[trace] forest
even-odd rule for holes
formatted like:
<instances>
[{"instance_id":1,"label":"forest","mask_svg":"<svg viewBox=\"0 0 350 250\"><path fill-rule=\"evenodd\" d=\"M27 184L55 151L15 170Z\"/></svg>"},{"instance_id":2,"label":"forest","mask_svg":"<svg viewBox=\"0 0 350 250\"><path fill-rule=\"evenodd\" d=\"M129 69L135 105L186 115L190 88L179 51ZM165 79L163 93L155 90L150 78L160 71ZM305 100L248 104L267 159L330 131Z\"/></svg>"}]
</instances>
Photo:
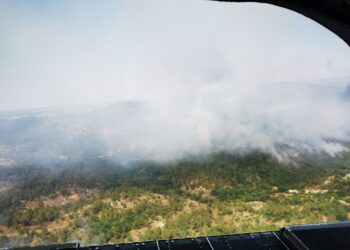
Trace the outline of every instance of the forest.
<instances>
[{"instance_id":1,"label":"forest","mask_svg":"<svg viewBox=\"0 0 350 250\"><path fill-rule=\"evenodd\" d=\"M350 216L350 153L346 152L335 157L322 155L304 156L289 162L281 162L266 153L254 152L243 154L232 154L225 151L205 156L187 157L173 162L138 162L128 166L121 166L115 163L99 160L76 162L69 165L45 166L21 166L2 168L0 174L0 247L60 242L79 241L84 245L138 241L206 235L213 235L272 230L292 224L338 221L348 220Z\"/></svg>"}]
</instances>

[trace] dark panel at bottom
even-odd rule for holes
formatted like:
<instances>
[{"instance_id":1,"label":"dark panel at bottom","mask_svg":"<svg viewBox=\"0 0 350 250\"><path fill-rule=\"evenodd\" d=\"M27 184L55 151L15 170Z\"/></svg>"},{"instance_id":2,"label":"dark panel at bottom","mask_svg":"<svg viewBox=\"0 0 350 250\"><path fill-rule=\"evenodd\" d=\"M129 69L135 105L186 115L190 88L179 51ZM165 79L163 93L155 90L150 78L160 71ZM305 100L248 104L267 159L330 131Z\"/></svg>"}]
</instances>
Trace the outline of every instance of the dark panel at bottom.
<instances>
[{"instance_id":1,"label":"dark panel at bottom","mask_svg":"<svg viewBox=\"0 0 350 250\"><path fill-rule=\"evenodd\" d=\"M330 249L345 250L350 250L350 222L343 222L341 223L336 223L320 224L308 225L292 226L286 227L282 230L286 238L296 246L300 249L309 249L326 250Z\"/></svg>"},{"instance_id":2,"label":"dark panel at bottom","mask_svg":"<svg viewBox=\"0 0 350 250\"><path fill-rule=\"evenodd\" d=\"M243 234L236 234L217 236L177 239L141 242L128 243L81 247L78 243L37 246L33 247L26 247L14 248L14 250L106 250L334 250L350 250L350 222L344 222L342 223L330 223L309 225L293 226L289 226L277 231Z\"/></svg>"}]
</instances>

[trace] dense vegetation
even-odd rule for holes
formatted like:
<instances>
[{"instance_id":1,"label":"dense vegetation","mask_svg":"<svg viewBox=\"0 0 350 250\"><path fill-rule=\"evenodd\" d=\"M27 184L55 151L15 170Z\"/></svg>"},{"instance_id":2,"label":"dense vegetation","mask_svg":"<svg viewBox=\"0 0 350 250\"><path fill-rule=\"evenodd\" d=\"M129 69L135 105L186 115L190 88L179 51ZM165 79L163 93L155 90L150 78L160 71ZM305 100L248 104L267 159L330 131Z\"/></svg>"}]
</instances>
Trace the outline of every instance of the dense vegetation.
<instances>
[{"instance_id":1,"label":"dense vegetation","mask_svg":"<svg viewBox=\"0 0 350 250\"><path fill-rule=\"evenodd\" d=\"M0 185L6 183L8 189L0 191L0 246L48 242L59 242L78 240L86 244L178 237L271 230L290 224L346 220L350 218L350 162L350 154L345 154L335 158L326 157L310 160L306 157L290 164L282 163L263 153L255 152L244 156L235 154L219 153L200 159L189 159L168 163L141 163L125 168L104 161L94 161L50 168L34 166L3 168L0 172Z\"/></svg>"}]
</instances>

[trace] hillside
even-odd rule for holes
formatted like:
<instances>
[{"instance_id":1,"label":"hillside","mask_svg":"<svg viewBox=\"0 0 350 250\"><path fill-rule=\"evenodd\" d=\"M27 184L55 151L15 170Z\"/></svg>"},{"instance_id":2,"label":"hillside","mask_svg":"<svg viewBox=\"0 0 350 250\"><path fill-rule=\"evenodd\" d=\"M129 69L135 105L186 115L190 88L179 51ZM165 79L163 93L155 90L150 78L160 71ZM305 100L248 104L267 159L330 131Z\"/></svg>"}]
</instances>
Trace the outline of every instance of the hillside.
<instances>
[{"instance_id":1,"label":"hillside","mask_svg":"<svg viewBox=\"0 0 350 250\"><path fill-rule=\"evenodd\" d=\"M350 153L335 157L326 157L321 159L306 157L290 164L282 163L267 154L255 152L245 155L219 153L201 158L197 157L166 163L142 162L126 168L101 160L73 164L72 166L57 166L53 168L29 166L3 168L0 173L0 246L4 246L80 240L82 244L103 243L192 236L272 230L288 224L294 224L345 220L350 219Z\"/></svg>"}]
</instances>

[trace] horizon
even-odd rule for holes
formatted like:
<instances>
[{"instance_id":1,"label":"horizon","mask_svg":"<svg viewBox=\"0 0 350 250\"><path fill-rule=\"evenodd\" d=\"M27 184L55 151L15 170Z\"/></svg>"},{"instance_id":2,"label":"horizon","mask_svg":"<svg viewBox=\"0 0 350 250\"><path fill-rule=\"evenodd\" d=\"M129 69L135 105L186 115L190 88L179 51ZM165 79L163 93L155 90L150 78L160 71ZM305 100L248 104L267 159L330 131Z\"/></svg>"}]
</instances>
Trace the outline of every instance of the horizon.
<instances>
[{"instance_id":1,"label":"horizon","mask_svg":"<svg viewBox=\"0 0 350 250\"><path fill-rule=\"evenodd\" d=\"M62 109L71 107L88 106L95 106L110 105L115 103L124 102L147 103L152 102L156 102L156 100L138 99L116 99L118 100L105 101L82 103L70 104L68 103L64 104L64 103L52 106L40 106L26 107L10 109L0 109L0 113L12 112L31 111L45 109ZM311 79L307 81L302 82L290 81L285 81L266 83L264 84L283 84L283 85L305 84L309 86L317 86L321 87L327 85L330 87L343 87L345 90L350 87L350 74L349 77L336 77L316 79Z\"/></svg>"}]
</instances>

